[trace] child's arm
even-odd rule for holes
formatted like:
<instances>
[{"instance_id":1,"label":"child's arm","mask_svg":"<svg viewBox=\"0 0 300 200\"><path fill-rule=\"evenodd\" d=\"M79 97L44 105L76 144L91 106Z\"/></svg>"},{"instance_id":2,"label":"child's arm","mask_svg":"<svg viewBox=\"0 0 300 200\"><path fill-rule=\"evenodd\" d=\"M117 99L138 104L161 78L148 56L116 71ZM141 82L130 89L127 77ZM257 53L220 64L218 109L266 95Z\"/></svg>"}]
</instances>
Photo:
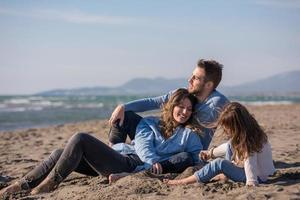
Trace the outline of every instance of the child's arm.
<instances>
[{"instance_id":1,"label":"child's arm","mask_svg":"<svg viewBox=\"0 0 300 200\"><path fill-rule=\"evenodd\" d=\"M228 143L224 143L216 147L212 147L212 148L208 150L204 150L200 152L200 158L205 161L210 160L208 159L213 159L217 157L220 157L225 155Z\"/></svg>"},{"instance_id":2,"label":"child's arm","mask_svg":"<svg viewBox=\"0 0 300 200\"><path fill-rule=\"evenodd\" d=\"M194 176L196 175L191 175L193 176L189 176L189 177L177 180L174 180L164 179L164 183L168 184L169 185L180 185L187 184L196 183L197 181L196 177Z\"/></svg>"},{"instance_id":3,"label":"child's arm","mask_svg":"<svg viewBox=\"0 0 300 200\"><path fill-rule=\"evenodd\" d=\"M257 153L252 153L254 154L250 156L245 160L244 164L244 168L246 176L246 185L250 186L254 186L258 185L257 174Z\"/></svg>"},{"instance_id":4,"label":"child's arm","mask_svg":"<svg viewBox=\"0 0 300 200\"><path fill-rule=\"evenodd\" d=\"M224 143L216 147L211 149L210 152L211 158L214 158L224 156L228 147L228 143L226 143L228 142Z\"/></svg>"}]
</instances>

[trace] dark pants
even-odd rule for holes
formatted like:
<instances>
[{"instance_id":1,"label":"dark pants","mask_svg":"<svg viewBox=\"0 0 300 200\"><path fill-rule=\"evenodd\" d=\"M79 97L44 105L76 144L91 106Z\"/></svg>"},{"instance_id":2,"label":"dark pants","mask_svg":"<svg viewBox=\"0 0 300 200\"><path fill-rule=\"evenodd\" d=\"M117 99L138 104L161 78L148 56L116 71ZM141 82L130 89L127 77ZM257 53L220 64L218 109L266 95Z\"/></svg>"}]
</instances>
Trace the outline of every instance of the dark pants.
<instances>
[{"instance_id":1,"label":"dark pants","mask_svg":"<svg viewBox=\"0 0 300 200\"><path fill-rule=\"evenodd\" d=\"M125 143L127 136L127 134L132 141L135 138L136 128L142 117L137 114L134 112L130 111L126 111L125 114L124 120L122 126L119 126L119 122L115 123L111 128L109 132L109 141L113 144L121 143Z\"/></svg>"},{"instance_id":2,"label":"dark pants","mask_svg":"<svg viewBox=\"0 0 300 200\"><path fill-rule=\"evenodd\" d=\"M50 156L31 171L21 180L24 189L32 189L38 185L48 176L59 183L69 175L72 171L91 176L97 176L100 174L107 176L112 173L131 172L139 165L144 163L139 159L137 155L124 155L117 152L99 140L92 136L84 133L79 133L71 137L64 149L58 149L52 152ZM179 173L194 163L190 154L185 152L174 155L169 159L160 163L163 168L163 173Z\"/></svg>"},{"instance_id":3,"label":"dark pants","mask_svg":"<svg viewBox=\"0 0 300 200\"><path fill-rule=\"evenodd\" d=\"M30 188L33 188L43 181L48 174L58 182L60 182L64 179L73 171L75 171L85 175L96 176L100 174L107 176L112 173L131 172L135 169L137 165L141 165L143 164L136 155L123 155L117 152L99 140L92 136L84 133L79 133L71 137L64 150L60 149L56 150L45 160L34 169L27 174L24 178Z\"/></svg>"}]
</instances>

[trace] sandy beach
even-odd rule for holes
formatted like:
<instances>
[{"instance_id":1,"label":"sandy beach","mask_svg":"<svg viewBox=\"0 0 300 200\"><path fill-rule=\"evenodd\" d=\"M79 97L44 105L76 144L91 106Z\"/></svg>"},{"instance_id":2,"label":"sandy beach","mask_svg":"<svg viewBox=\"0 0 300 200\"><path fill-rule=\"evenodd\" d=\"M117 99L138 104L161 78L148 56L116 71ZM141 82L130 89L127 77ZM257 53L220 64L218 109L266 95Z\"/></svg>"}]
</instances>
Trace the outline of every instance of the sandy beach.
<instances>
[{"instance_id":1,"label":"sandy beach","mask_svg":"<svg viewBox=\"0 0 300 200\"><path fill-rule=\"evenodd\" d=\"M271 142L273 154L273 158L277 171L270 179L267 184L262 184L258 187L246 187L243 183L223 182L213 182L205 185L195 184L183 186L168 186L163 183L162 179L167 177L172 178L187 176L193 174L193 169L189 168L183 174L168 174L157 176L144 173L139 173L123 178L112 184L108 184L106 177L90 177L73 173L53 192L34 196L29 196L21 192L5 199L114 199L215 199L300 199L300 104L287 105L247 106L259 122L265 129ZM8 132L0 132L0 189L8 185L24 175L55 149L63 147L67 141L74 133L85 132L90 134L107 143L107 135L109 127L106 121L95 120L73 124L66 124L44 128L31 129ZM216 145L221 142L220 138L216 137L212 144Z\"/></svg>"}]
</instances>

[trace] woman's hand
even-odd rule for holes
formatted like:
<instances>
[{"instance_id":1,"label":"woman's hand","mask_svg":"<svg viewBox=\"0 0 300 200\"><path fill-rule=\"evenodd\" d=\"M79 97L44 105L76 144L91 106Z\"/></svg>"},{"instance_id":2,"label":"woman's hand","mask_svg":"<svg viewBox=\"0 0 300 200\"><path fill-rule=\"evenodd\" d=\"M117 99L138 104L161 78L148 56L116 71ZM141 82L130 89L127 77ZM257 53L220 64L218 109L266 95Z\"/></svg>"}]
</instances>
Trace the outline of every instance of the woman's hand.
<instances>
[{"instance_id":1,"label":"woman's hand","mask_svg":"<svg viewBox=\"0 0 300 200\"><path fill-rule=\"evenodd\" d=\"M109 120L109 125L112 126L114 126L112 125L118 121L116 120L120 120L119 125L122 126L124 120L125 110L124 105L118 105L115 109L111 115L110 119Z\"/></svg>"},{"instance_id":2,"label":"woman's hand","mask_svg":"<svg viewBox=\"0 0 300 200\"><path fill-rule=\"evenodd\" d=\"M151 169L151 173L158 174L162 174L163 169L160 163L157 163L153 164Z\"/></svg>"}]
</instances>

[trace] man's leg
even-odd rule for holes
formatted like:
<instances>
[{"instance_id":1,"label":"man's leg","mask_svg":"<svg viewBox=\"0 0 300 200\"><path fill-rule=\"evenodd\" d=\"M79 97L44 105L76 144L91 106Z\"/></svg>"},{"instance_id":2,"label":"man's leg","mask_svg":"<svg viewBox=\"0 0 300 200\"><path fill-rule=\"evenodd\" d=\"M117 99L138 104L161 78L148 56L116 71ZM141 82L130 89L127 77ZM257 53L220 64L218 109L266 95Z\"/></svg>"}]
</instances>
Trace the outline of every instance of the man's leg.
<instances>
[{"instance_id":1,"label":"man's leg","mask_svg":"<svg viewBox=\"0 0 300 200\"><path fill-rule=\"evenodd\" d=\"M124 120L122 126L119 126L119 121L116 122L111 128L109 132L109 139L110 145L116 144L119 143L125 143L127 136L128 135L131 140L133 140L135 136L136 128L142 117L137 114L134 112L130 111L126 111L125 114Z\"/></svg>"}]
</instances>

